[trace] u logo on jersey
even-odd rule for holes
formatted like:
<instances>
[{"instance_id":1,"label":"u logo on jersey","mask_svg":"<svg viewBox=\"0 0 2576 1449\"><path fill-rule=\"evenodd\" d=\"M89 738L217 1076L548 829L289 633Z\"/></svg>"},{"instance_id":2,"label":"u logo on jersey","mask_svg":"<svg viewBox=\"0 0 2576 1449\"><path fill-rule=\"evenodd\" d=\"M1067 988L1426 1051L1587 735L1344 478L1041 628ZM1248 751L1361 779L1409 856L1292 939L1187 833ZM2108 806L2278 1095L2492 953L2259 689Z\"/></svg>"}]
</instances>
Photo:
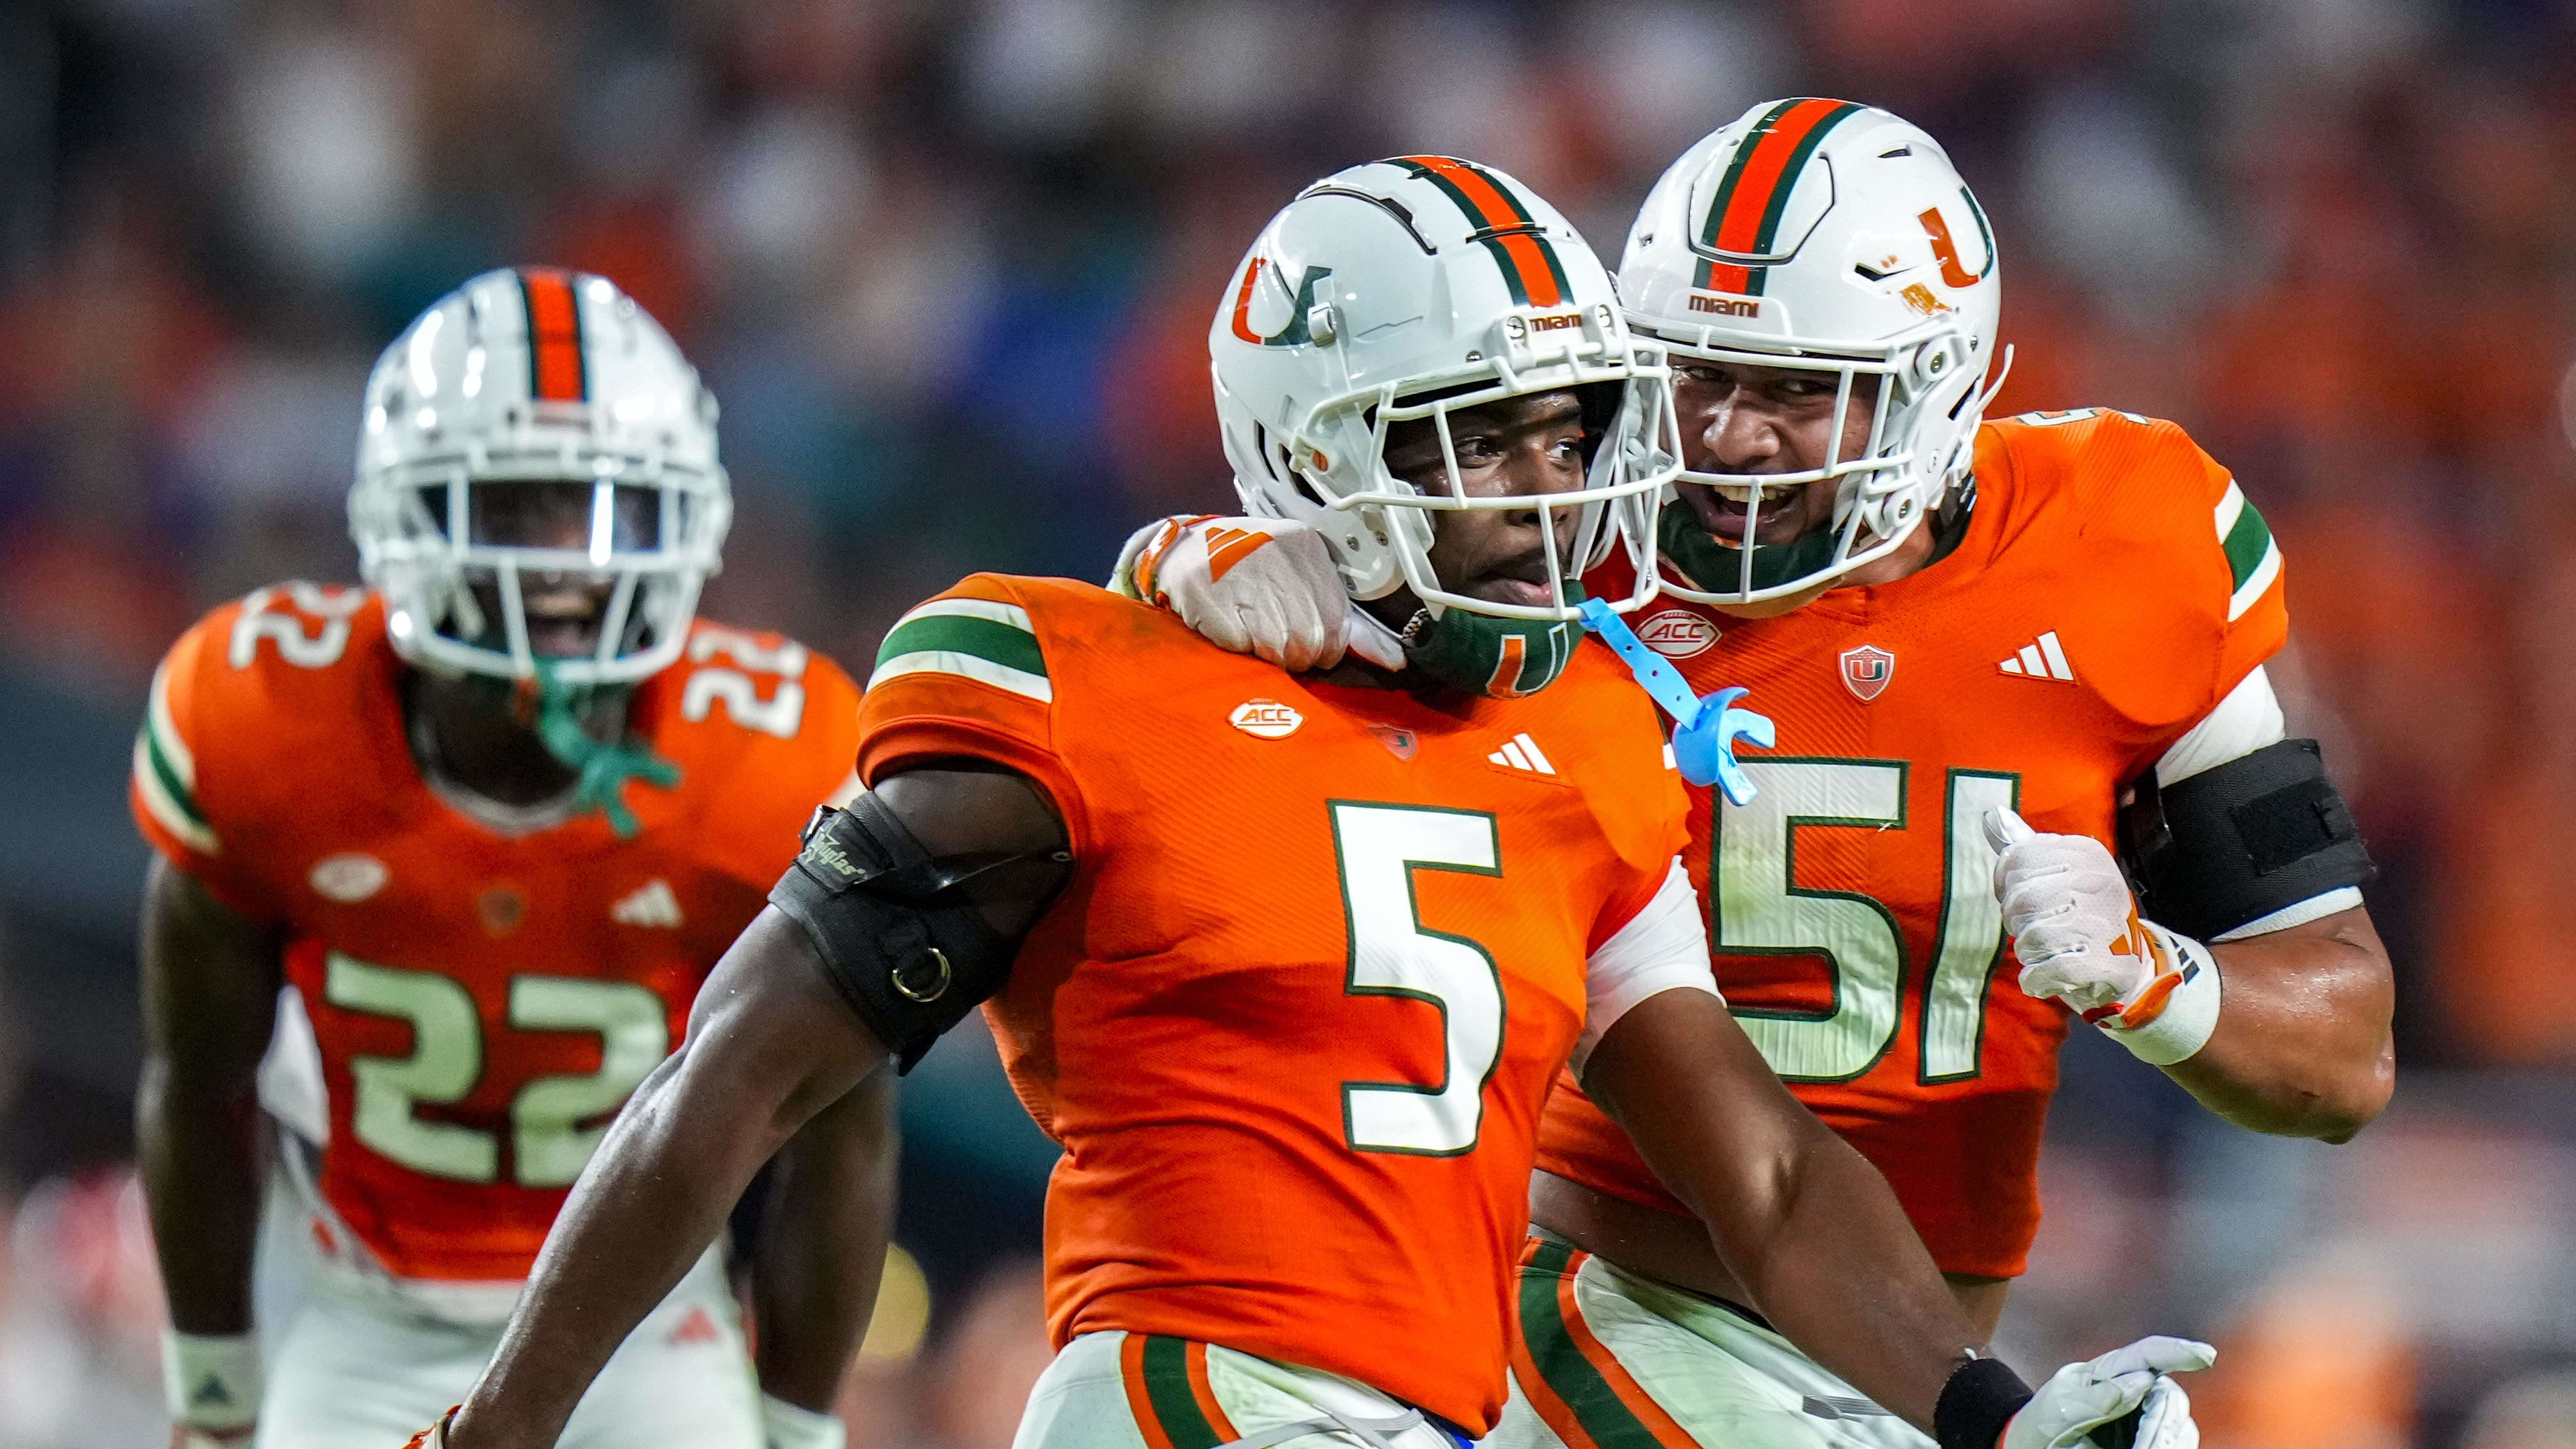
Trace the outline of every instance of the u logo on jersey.
<instances>
[{"instance_id":1,"label":"u logo on jersey","mask_svg":"<svg viewBox=\"0 0 2576 1449\"><path fill-rule=\"evenodd\" d=\"M1892 652L1865 644L1842 652L1839 657L1840 673L1845 686L1862 702L1872 701L1885 689L1892 678L1895 657Z\"/></svg>"}]
</instances>

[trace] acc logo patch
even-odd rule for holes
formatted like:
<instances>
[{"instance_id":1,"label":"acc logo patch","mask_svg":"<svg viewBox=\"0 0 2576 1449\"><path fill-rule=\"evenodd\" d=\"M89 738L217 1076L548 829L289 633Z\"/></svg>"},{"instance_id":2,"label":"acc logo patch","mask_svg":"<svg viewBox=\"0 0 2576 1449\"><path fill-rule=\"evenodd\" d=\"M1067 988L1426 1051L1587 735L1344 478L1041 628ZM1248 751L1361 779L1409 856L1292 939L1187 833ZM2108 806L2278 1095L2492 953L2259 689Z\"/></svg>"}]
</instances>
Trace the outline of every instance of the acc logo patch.
<instances>
[{"instance_id":1,"label":"acc logo patch","mask_svg":"<svg viewBox=\"0 0 2576 1449\"><path fill-rule=\"evenodd\" d=\"M1255 699L1238 706L1229 716L1229 723L1248 734L1265 739L1278 739L1294 733L1303 723L1303 715L1286 704L1266 699Z\"/></svg>"},{"instance_id":2,"label":"acc logo patch","mask_svg":"<svg viewBox=\"0 0 2576 1449\"><path fill-rule=\"evenodd\" d=\"M1701 616L1681 609L1669 609L1650 616L1641 622L1636 629L1637 637L1650 648L1669 658L1684 659L1695 657L1715 646L1721 636L1719 628Z\"/></svg>"},{"instance_id":3,"label":"acc logo patch","mask_svg":"<svg viewBox=\"0 0 2576 1449\"><path fill-rule=\"evenodd\" d=\"M347 904L361 902L378 893L389 881L389 869L380 859L364 853L348 852L327 857L313 865L307 881L315 892L332 901Z\"/></svg>"},{"instance_id":4,"label":"acc logo patch","mask_svg":"<svg viewBox=\"0 0 2576 1449\"><path fill-rule=\"evenodd\" d=\"M1892 678L1895 656L1891 652L1869 645L1862 645L1842 652L1839 659L1842 680L1854 695L1864 702L1874 700L1885 689Z\"/></svg>"}]
</instances>

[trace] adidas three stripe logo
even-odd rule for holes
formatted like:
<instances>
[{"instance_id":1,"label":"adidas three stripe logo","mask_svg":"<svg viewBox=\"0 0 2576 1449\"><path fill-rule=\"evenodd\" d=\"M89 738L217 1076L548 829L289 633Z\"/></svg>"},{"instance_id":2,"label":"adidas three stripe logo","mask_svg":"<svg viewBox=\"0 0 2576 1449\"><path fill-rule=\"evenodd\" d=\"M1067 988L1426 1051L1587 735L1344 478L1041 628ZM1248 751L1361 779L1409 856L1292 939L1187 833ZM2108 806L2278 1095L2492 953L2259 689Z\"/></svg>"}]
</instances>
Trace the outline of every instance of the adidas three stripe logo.
<instances>
[{"instance_id":1,"label":"adidas three stripe logo","mask_svg":"<svg viewBox=\"0 0 2576 1449\"><path fill-rule=\"evenodd\" d=\"M680 928L686 920L675 894L664 878L657 877L614 903L610 913L613 921L624 925L647 928Z\"/></svg>"},{"instance_id":2,"label":"adidas three stripe logo","mask_svg":"<svg viewBox=\"0 0 2576 1449\"><path fill-rule=\"evenodd\" d=\"M2015 656L2000 662L1999 669L2003 674L2071 682L2074 677L2066 655L2054 630L2041 633L2034 643L2022 646Z\"/></svg>"},{"instance_id":3,"label":"adidas three stripe logo","mask_svg":"<svg viewBox=\"0 0 2576 1449\"><path fill-rule=\"evenodd\" d=\"M1557 773L1548 758L1529 734L1524 732L1516 735L1497 751L1488 755L1489 763L1508 769L1551 777Z\"/></svg>"}]
</instances>

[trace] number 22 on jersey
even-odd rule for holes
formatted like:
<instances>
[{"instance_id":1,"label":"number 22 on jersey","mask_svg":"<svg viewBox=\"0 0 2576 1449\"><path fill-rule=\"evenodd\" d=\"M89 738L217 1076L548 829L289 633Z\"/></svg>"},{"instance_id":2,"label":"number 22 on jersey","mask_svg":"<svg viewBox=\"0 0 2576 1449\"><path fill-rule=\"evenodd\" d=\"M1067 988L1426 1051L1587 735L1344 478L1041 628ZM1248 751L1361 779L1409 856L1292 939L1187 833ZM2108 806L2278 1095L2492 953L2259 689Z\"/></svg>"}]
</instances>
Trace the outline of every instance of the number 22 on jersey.
<instances>
[{"instance_id":1,"label":"number 22 on jersey","mask_svg":"<svg viewBox=\"0 0 2576 1449\"><path fill-rule=\"evenodd\" d=\"M439 973L383 967L334 952L328 957L324 996L335 1007L409 1022L414 1049L405 1057L359 1055L352 1060L353 1135L377 1154L425 1175L470 1182L494 1182L500 1177L500 1145L496 1133L418 1116L416 1106L451 1106L471 1094L484 1071L484 1037L474 1000L463 985ZM669 1051L665 1006L653 990L634 982L520 974L509 981L508 1022L514 1030L594 1033L603 1045L597 1072L534 1077L517 1090L510 1107L513 1182L529 1187L564 1187L575 1181L607 1129L579 1125L614 1112Z\"/></svg>"},{"instance_id":2,"label":"number 22 on jersey","mask_svg":"<svg viewBox=\"0 0 2576 1449\"><path fill-rule=\"evenodd\" d=\"M1793 1082L1847 1081L1871 1070L1895 1041L1908 992L1906 936L1895 912L1873 894L1798 886L1796 847L1800 831L1821 828L1907 830L1908 764L1904 761L1766 757L1743 765L1759 791L1752 803L1738 807L1717 797L1709 889L1713 944L1719 955L1822 957L1832 984L1832 1003L1821 1015L1734 1007L1734 1013L1777 1074ZM2010 774L1952 768L1946 778L1942 895L1921 1002L1918 1078L1927 1085L1978 1076L1988 980L2003 947L2002 918L1992 887L1993 854L1981 826L1987 811L2017 806L2019 780Z\"/></svg>"}]
</instances>

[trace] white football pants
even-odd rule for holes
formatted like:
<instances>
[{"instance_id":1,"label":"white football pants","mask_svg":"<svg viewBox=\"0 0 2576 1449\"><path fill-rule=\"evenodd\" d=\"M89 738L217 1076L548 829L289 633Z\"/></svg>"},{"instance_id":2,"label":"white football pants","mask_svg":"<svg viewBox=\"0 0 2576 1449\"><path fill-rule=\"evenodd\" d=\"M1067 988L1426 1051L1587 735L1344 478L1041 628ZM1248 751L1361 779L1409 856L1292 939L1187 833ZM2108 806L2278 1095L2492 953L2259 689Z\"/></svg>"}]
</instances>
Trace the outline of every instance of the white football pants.
<instances>
[{"instance_id":1,"label":"white football pants","mask_svg":"<svg viewBox=\"0 0 2576 1449\"><path fill-rule=\"evenodd\" d=\"M327 1266L305 1274L302 1298L279 1334L265 1338L267 1383L254 1449L393 1449L465 1397L498 1346L501 1323L452 1323L405 1309L380 1289L352 1284ZM559 1442L563 1449L633 1449L640 1445L706 1446L710 1449L762 1449L758 1392L734 1301L724 1279L721 1250L711 1250L620 1347L579 1405Z\"/></svg>"},{"instance_id":2,"label":"white football pants","mask_svg":"<svg viewBox=\"0 0 2576 1449\"><path fill-rule=\"evenodd\" d=\"M1601 1259L1544 1236L1532 1238L1518 1272L1521 1341L1516 1345L1511 1398L1485 1449L1566 1449L1567 1444L1654 1445L1659 1449L1934 1449L1933 1441L1809 1358L1777 1333L1715 1300L1622 1271Z\"/></svg>"},{"instance_id":3,"label":"white football pants","mask_svg":"<svg viewBox=\"0 0 2576 1449\"><path fill-rule=\"evenodd\" d=\"M1398 1401L1344 1377L1246 1355L1218 1346L1112 1331L1079 1335L1057 1356L1033 1389L1012 1449L1438 1449L1461 1449L1467 1442Z\"/></svg>"}]
</instances>

